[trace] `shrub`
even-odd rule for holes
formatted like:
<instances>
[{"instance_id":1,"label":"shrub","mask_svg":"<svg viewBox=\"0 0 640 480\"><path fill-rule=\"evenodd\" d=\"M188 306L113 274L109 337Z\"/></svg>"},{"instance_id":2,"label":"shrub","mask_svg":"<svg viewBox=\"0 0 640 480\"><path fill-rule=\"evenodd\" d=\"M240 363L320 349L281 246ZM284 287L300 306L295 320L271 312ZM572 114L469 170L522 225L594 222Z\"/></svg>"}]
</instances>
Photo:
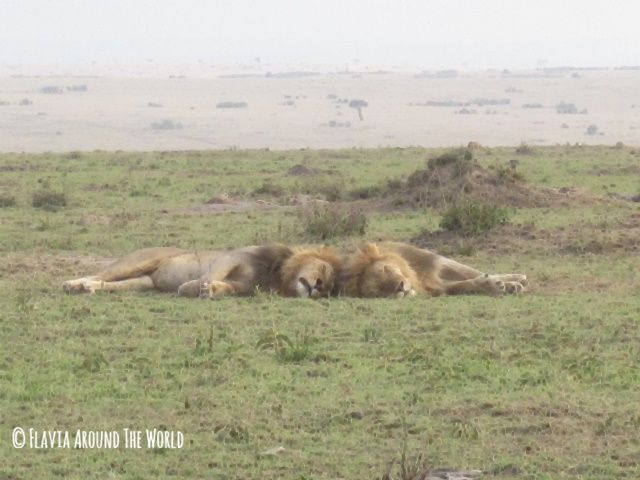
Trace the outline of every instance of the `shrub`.
<instances>
[{"instance_id":1,"label":"shrub","mask_svg":"<svg viewBox=\"0 0 640 480\"><path fill-rule=\"evenodd\" d=\"M454 165L454 175L458 177L462 176L470 172L473 166L473 154L468 148L461 148L459 149L451 150L437 157L428 160L427 165L430 170L434 170L438 167L443 167L449 165Z\"/></svg>"},{"instance_id":2,"label":"shrub","mask_svg":"<svg viewBox=\"0 0 640 480\"><path fill-rule=\"evenodd\" d=\"M32 103L34 102L27 98L23 98L19 103L20 106L28 106L34 104Z\"/></svg>"},{"instance_id":3,"label":"shrub","mask_svg":"<svg viewBox=\"0 0 640 480\"><path fill-rule=\"evenodd\" d=\"M88 88L86 84L80 84L76 85L71 85L66 87L67 91L80 92L87 92Z\"/></svg>"},{"instance_id":4,"label":"shrub","mask_svg":"<svg viewBox=\"0 0 640 480\"><path fill-rule=\"evenodd\" d=\"M155 130L169 130L182 129L183 127L182 123L178 122L174 122L171 120L166 119L160 122L155 122L151 123L151 128Z\"/></svg>"},{"instance_id":5,"label":"shrub","mask_svg":"<svg viewBox=\"0 0 640 480\"><path fill-rule=\"evenodd\" d=\"M490 105L488 106L510 105L511 100L507 98L475 98L468 101L466 105L476 105L480 107Z\"/></svg>"},{"instance_id":6,"label":"shrub","mask_svg":"<svg viewBox=\"0 0 640 480\"><path fill-rule=\"evenodd\" d=\"M522 105L522 108L527 109L531 109L542 108L544 107L543 104L535 102L533 103L526 103Z\"/></svg>"},{"instance_id":7,"label":"shrub","mask_svg":"<svg viewBox=\"0 0 640 480\"><path fill-rule=\"evenodd\" d=\"M41 208L47 210L56 210L60 207L66 206L67 202L66 195L61 192L57 192L46 190L42 190L44 191L34 192L32 200L32 206L36 208Z\"/></svg>"},{"instance_id":8,"label":"shrub","mask_svg":"<svg viewBox=\"0 0 640 480\"><path fill-rule=\"evenodd\" d=\"M515 152L518 154L523 155L532 155L536 152L535 151L532 147L523 142L516 148Z\"/></svg>"},{"instance_id":9,"label":"shrub","mask_svg":"<svg viewBox=\"0 0 640 480\"><path fill-rule=\"evenodd\" d=\"M216 108L245 108L248 106L247 102L243 102L225 101L226 102L221 102L216 104Z\"/></svg>"},{"instance_id":10,"label":"shrub","mask_svg":"<svg viewBox=\"0 0 640 480\"><path fill-rule=\"evenodd\" d=\"M597 125L593 124L592 124L588 126L585 133L590 136L599 134L598 133L598 129Z\"/></svg>"},{"instance_id":11,"label":"shrub","mask_svg":"<svg viewBox=\"0 0 640 480\"><path fill-rule=\"evenodd\" d=\"M306 178L296 183L294 187L295 191L301 193L309 195L320 195L329 201L336 201L344 199L346 186L343 178L332 178L328 176L314 176L309 178Z\"/></svg>"},{"instance_id":12,"label":"shrub","mask_svg":"<svg viewBox=\"0 0 640 480\"><path fill-rule=\"evenodd\" d=\"M380 196L382 193L381 187L374 185L362 187L352 190L350 193L350 197L356 199L368 199Z\"/></svg>"},{"instance_id":13,"label":"shrub","mask_svg":"<svg viewBox=\"0 0 640 480\"><path fill-rule=\"evenodd\" d=\"M495 172L499 181L503 183L508 183L516 181L524 181L524 176L522 173L518 172L516 168L518 164L516 160L512 160L508 165L498 165L494 167Z\"/></svg>"},{"instance_id":14,"label":"shrub","mask_svg":"<svg viewBox=\"0 0 640 480\"><path fill-rule=\"evenodd\" d=\"M445 230L461 233L466 236L474 236L492 229L498 225L507 223L510 211L506 208L493 205L483 205L472 203L465 204L451 207L444 213L440 223L440 227Z\"/></svg>"},{"instance_id":15,"label":"shrub","mask_svg":"<svg viewBox=\"0 0 640 480\"><path fill-rule=\"evenodd\" d=\"M561 103L556 104L556 109L557 113L562 114L577 114L578 110L575 104L571 103L559 102Z\"/></svg>"},{"instance_id":16,"label":"shrub","mask_svg":"<svg viewBox=\"0 0 640 480\"><path fill-rule=\"evenodd\" d=\"M0 195L0 208L12 207L16 205L15 197L14 196L6 195Z\"/></svg>"},{"instance_id":17,"label":"shrub","mask_svg":"<svg viewBox=\"0 0 640 480\"><path fill-rule=\"evenodd\" d=\"M285 194L285 189L281 186L273 183L267 180L265 180L261 186L257 187L254 191L254 195L268 195L277 197L281 196Z\"/></svg>"},{"instance_id":18,"label":"shrub","mask_svg":"<svg viewBox=\"0 0 640 480\"><path fill-rule=\"evenodd\" d=\"M61 94L64 92L63 91L60 87L56 86L48 85L50 86L45 86L40 89L40 92L46 94Z\"/></svg>"},{"instance_id":19,"label":"shrub","mask_svg":"<svg viewBox=\"0 0 640 480\"><path fill-rule=\"evenodd\" d=\"M368 219L365 213L357 208L334 204L314 204L300 209L300 216L304 231L310 237L324 241L331 238L350 235L364 235L368 224Z\"/></svg>"}]
</instances>

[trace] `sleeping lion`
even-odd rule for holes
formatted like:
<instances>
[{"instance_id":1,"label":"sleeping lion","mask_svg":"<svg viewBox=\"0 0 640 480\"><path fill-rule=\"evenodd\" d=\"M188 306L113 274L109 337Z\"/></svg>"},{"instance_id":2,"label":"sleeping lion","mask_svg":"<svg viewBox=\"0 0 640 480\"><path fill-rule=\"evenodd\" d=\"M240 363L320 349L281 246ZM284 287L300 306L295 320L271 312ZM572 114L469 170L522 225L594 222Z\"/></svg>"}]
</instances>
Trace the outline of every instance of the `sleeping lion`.
<instances>
[{"instance_id":1,"label":"sleeping lion","mask_svg":"<svg viewBox=\"0 0 640 480\"><path fill-rule=\"evenodd\" d=\"M181 296L209 298L216 298L227 295L249 296L257 290L277 293L284 296L319 298L335 293L336 279L340 269L340 260L330 248L324 247L313 249L295 248L283 245L254 246L227 251L192 252L171 247L162 247L142 249L121 258L95 275L64 282L63 288L66 293L93 293L99 290L109 291L130 290L156 290L164 292L174 292Z\"/></svg>"},{"instance_id":2,"label":"sleeping lion","mask_svg":"<svg viewBox=\"0 0 640 480\"><path fill-rule=\"evenodd\" d=\"M523 274L487 274L426 249L422 249L406 244L394 242L384 242L376 244L367 243L348 259L344 265L341 283L341 292L347 296L370 297L384 297L401 298L418 294L426 294L434 296L445 294L484 294L499 296L508 293L522 293L527 285L527 277Z\"/></svg>"}]
</instances>

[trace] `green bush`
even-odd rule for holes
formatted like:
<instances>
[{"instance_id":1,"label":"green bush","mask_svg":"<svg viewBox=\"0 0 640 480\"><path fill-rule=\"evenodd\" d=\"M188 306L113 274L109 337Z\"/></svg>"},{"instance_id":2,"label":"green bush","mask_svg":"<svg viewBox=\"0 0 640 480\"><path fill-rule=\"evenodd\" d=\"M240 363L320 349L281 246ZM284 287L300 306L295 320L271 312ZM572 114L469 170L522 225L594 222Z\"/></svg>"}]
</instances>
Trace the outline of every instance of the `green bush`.
<instances>
[{"instance_id":1,"label":"green bush","mask_svg":"<svg viewBox=\"0 0 640 480\"><path fill-rule=\"evenodd\" d=\"M42 190L44 191L34 192L32 200L32 206L36 208L41 208L47 210L55 210L61 207L66 206L67 202L66 195L61 192L55 192L46 190Z\"/></svg>"},{"instance_id":2,"label":"green bush","mask_svg":"<svg viewBox=\"0 0 640 480\"><path fill-rule=\"evenodd\" d=\"M472 152L468 149L462 148L449 151L437 157L433 158L428 161L428 168L431 170L453 164L455 172L455 176L462 176L469 172L473 166L472 162L473 158Z\"/></svg>"},{"instance_id":3,"label":"green bush","mask_svg":"<svg viewBox=\"0 0 640 480\"><path fill-rule=\"evenodd\" d=\"M280 185L275 184L268 180L265 180L262 185L256 188L253 192L254 196L257 195L265 195L277 197L283 196L286 192L284 187Z\"/></svg>"},{"instance_id":4,"label":"green bush","mask_svg":"<svg viewBox=\"0 0 640 480\"><path fill-rule=\"evenodd\" d=\"M440 223L440 227L445 230L458 232L466 236L474 236L492 229L498 225L507 223L511 212L506 208L493 205L483 205L472 203L451 207L444 213Z\"/></svg>"},{"instance_id":5,"label":"green bush","mask_svg":"<svg viewBox=\"0 0 640 480\"><path fill-rule=\"evenodd\" d=\"M530 146L523 142L515 149L516 154L525 155L531 155L535 154L535 150Z\"/></svg>"},{"instance_id":6,"label":"green bush","mask_svg":"<svg viewBox=\"0 0 640 480\"><path fill-rule=\"evenodd\" d=\"M315 239L323 241L335 237L351 235L364 235L368 224L368 219L365 213L357 208L334 204L315 204L300 210L300 215L305 234Z\"/></svg>"},{"instance_id":7,"label":"green bush","mask_svg":"<svg viewBox=\"0 0 640 480\"><path fill-rule=\"evenodd\" d=\"M6 195L0 195L0 208L12 207L16 205L15 197L14 196Z\"/></svg>"},{"instance_id":8,"label":"green bush","mask_svg":"<svg viewBox=\"0 0 640 480\"><path fill-rule=\"evenodd\" d=\"M329 201L336 201L345 199L346 185L343 178L335 178L331 176L313 176L297 182L294 186L293 192L311 195L320 195Z\"/></svg>"}]
</instances>

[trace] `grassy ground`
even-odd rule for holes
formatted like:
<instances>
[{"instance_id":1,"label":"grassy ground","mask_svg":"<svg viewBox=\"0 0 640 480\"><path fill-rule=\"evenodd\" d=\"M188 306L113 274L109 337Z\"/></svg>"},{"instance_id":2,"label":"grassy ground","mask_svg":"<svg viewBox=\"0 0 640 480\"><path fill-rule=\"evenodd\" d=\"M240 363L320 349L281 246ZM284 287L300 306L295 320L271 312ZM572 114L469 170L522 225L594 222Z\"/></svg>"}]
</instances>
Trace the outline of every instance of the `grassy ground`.
<instances>
[{"instance_id":1,"label":"grassy ground","mask_svg":"<svg viewBox=\"0 0 640 480\"><path fill-rule=\"evenodd\" d=\"M192 248L228 247L266 241L309 242L294 206L263 208L256 200L287 206L289 195L299 192L349 199L352 192L406 177L439 151L418 149L271 152L250 151L130 153L8 154L0 155L0 200L13 198L16 205L0 208L0 308L2 347L0 354L0 479L57 478L209 478L361 479L381 478L390 459L397 458L404 445L409 455L424 453L430 465L484 470L484 478L640 478L640 328L640 258L637 252L638 204L621 198L640 193L640 157L633 149L604 147L538 148L533 155L518 155L510 148L481 151L476 154L485 167L518 159L518 170L532 185L580 187L584 200L552 208L520 208L513 217L516 227L477 239L472 249L467 239L434 246L486 271L525 271L532 281L531 292L515 298L455 297L398 301L337 298L315 302L262 296L207 302L151 293L63 296L60 286L62 280L93 271L102 261L148 245L176 245ZM13 426L46 430L157 428L184 431L186 446L180 450L15 450L10 443ZM365 203L370 221L366 238L409 240L438 227L439 213L434 210L389 209ZM33 208L33 194L44 191L65 193L67 205L55 208ZM208 199L222 194L251 205L215 213L202 207ZM292 346L257 348L257 343L278 334L289 336ZM330 240L340 248L349 248L363 240L356 236ZM290 175L288 170L299 164L311 170L311 175ZM286 449L275 456L260 453L279 445ZM529 228L524 237L518 225Z\"/></svg>"}]
</instances>

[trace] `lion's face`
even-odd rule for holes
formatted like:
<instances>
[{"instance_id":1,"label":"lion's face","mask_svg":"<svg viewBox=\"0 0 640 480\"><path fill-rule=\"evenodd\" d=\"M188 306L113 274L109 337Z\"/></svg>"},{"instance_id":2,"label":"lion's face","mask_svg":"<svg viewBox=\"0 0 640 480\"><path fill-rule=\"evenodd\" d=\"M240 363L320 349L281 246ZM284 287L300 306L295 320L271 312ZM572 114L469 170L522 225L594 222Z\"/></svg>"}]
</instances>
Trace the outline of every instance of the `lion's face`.
<instances>
[{"instance_id":1,"label":"lion's face","mask_svg":"<svg viewBox=\"0 0 640 480\"><path fill-rule=\"evenodd\" d=\"M351 257L343 270L343 275L341 279L341 290L348 295L372 298L403 298L416 295L416 291L421 291L418 279L415 273L401 256L393 253L381 253L375 244L369 243L364 245L356 252Z\"/></svg>"},{"instance_id":2,"label":"lion's face","mask_svg":"<svg viewBox=\"0 0 640 480\"><path fill-rule=\"evenodd\" d=\"M330 296L334 290L337 274L340 264L338 257L328 248L319 248L321 249L299 251L286 261L282 269L283 294L287 295L313 299Z\"/></svg>"},{"instance_id":3,"label":"lion's face","mask_svg":"<svg viewBox=\"0 0 640 480\"><path fill-rule=\"evenodd\" d=\"M299 272L297 277L294 281L295 285L294 289L298 297L306 297L313 298L328 297L333 290L334 286L335 274L333 267L328 263L319 259L315 258L310 260L302 268Z\"/></svg>"},{"instance_id":4,"label":"lion's face","mask_svg":"<svg viewBox=\"0 0 640 480\"><path fill-rule=\"evenodd\" d=\"M362 296L369 297L403 298L415 295L416 294L410 278L406 276L398 266L388 261L380 260L371 264L363 271L360 286L360 292Z\"/></svg>"}]
</instances>

